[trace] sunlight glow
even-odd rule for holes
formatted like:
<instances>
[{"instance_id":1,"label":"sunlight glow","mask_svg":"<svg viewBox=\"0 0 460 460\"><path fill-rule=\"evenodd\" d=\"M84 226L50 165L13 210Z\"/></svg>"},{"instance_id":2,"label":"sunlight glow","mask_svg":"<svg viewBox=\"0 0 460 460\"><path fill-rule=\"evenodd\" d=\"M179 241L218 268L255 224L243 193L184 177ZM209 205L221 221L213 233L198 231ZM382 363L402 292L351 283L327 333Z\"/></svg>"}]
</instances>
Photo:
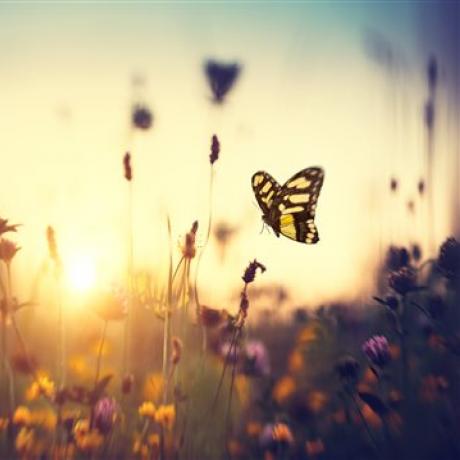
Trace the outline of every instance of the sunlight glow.
<instances>
[{"instance_id":1,"label":"sunlight glow","mask_svg":"<svg viewBox=\"0 0 460 460\"><path fill-rule=\"evenodd\" d=\"M94 260L87 256L83 255L77 255L72 257L67 264L67 278L70 285L74 290L82 292L82 291L86 291L94 285L96 280L96 270Z\"/></svg>"}]
</instances>

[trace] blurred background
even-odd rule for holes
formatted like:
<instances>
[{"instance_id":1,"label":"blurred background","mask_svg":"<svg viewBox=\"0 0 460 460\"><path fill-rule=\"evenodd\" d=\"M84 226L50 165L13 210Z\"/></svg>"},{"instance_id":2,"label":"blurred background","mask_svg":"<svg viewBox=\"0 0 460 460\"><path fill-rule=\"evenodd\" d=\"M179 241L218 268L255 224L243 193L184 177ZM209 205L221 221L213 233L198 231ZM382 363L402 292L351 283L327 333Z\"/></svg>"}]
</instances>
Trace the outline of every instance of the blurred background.
<instances>
[{"instance_id":1,"label":"blurred background","mask_svg":"<svg viewBox=\"0 0 460 460\"><path fill-rule=\"evenodd\" d=\"M171 220L174 245L183 238L194 220L199 220L198 246L205 243L209 204L209 153L212 133L218 135L221 145L220 158L214 167L213 224L210 243L201 262L202 299L225 308L247 262L255 257L268 267L262 283L286 286L294 303L316 304L337 299L367 299L373 286L374 274L390 244L419 244L426 256L434 255L435 248L448 234L458 233L459 185L459 3L458 2L339 2L217 3L199 2L1 3L0 8L0 103L1 149L0 216L23 225L14 237L22 248L15 260L16 288L22 298L32 296L47 252L46 227L53 225L71 290L76 293L124 280L129 252L129 213L133 216L134 268L163 280L168 257L167 214ZM321 165L327 173L316 216L321 242L311 247L261 231L262 223L250 183L251 174L263 168L282 183L303 167ZM226 95L216 103L204 65L211 59L223 65L236 65L239 71ZM149 130L133 127L132 112L136 103L148 109L153 118ZM122 160L126 150L132 154L132 211Z\"/></svg>"}]
</instances>

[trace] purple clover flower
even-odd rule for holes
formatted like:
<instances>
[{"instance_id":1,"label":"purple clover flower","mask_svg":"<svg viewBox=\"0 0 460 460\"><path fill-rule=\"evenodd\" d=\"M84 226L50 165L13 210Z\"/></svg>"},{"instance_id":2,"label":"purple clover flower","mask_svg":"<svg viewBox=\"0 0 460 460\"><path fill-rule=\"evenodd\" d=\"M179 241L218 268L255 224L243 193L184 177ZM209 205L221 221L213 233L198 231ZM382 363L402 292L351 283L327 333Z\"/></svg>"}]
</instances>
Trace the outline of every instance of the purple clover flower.
<instances>
[{"instance_id":1,"label":"purple clover flower","mask_svg":"<svg viewBox=\"0 0 460 460\"><path fill-rule=\"evenodd\" d=\"M383 367L389 362L391 358L389 350L389 346L387 338L383 336L377 336L377 335L368 339L362 346L362 350L367 357L371 363L379 367Z\"/></svg>"},{"instance_id":2,"label":"purple clover flower","mask_svg":"<svg viewBox=\"0 0 460 460\"><path fill-rule=\"evenodd\" d=\"M118 404L113 398L105 397L98 400L94 407L94 425L101 433L105 435L109 433L112 429L115 423L117 417L118 411Z\"/></svg>"},{"instance_id":3,"label":"purple clover flower","mask_svg":"<svg viewBox=\"0 0 460 460\"><path fill-rule=\"evenodd\" d=\"M247 343L245 349L245 361L244 370L246 374L256 376L266 376L270 374L270 361L268 352L266 347L261 341L257 340L252 340Z\"/></svg>"}]
</instances>

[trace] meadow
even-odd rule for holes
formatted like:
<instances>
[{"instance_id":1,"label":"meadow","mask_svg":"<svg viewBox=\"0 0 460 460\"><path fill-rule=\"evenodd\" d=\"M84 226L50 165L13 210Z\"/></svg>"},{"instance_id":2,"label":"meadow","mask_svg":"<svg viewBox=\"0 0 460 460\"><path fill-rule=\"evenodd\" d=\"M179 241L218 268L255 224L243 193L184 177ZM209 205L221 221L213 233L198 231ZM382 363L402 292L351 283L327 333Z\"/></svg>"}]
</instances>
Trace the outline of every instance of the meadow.
<instances>
[{"instance_id":1,"label":"meadow","mask_svg":"<svg viewBox=\"0 0 460 460\"><path fill-rule=\"evenodd\" d=\"M364 285L372 287L374 293L355 303L338 295L334 302L304 305L294 302L284 283L264 283L264 277L274 268L255 253L247 253L247 262L229 277L222 269L211 281L204 276L205 253L217 248L221 258L232 249L232 237L237 231L244 240L246 229L214 218L215 168L225 151L218 134L210 135L210 147L201 160L209 166L209 175L200 179L210 187L207 218L190 222L178 241L172 230L173 218L165 210L162 222L156 223L168 237L157 258L166 262L160 271L139 270L134 255L136 235L132 186L136 179L135 152L124 152L119 159L119 179L125 186L128 209L125 215L127 257L121 270L125 275L121 282L93 290L77 311L69 307L68 267L61 249L59 229L51 226L35 239L48 251L30 295L22 287L16 262L21 250L21 232L28 226L26 214L19 225L6 215L0 215L0 460L94 460L98 459L191 460L238 459L288 460L316 459L347 460L456 460L460 458L460 331L460 241L449 234L435 247L432 198L438 75L437 60L432 56L425 72L427 95L421 119L425 141L423 169L415 201L402 204L409 217L421 202L427 212L419 239L381 240L379 264L368 272ZM223 64L210 59L203 67L212 103L221 107L243 69L239 63ZM148 105L138 100L132 107L130 123L133 133L152 130L155 118ZM208 304L207 296L220 276L223 284L238 286L224 306ZM83 265L72 275L74 283L83 288L91 281L90 267ZM396 199L402 178L384 178L387 196ZM286 275L304 265L293 268L284 260ZM314 265L305 265L306 283ZM272 245L280 243L271 233ZM321 261L326 268L332 260ZM332 274L327 283L335 284Z\"/></svg>"}]
</instances>

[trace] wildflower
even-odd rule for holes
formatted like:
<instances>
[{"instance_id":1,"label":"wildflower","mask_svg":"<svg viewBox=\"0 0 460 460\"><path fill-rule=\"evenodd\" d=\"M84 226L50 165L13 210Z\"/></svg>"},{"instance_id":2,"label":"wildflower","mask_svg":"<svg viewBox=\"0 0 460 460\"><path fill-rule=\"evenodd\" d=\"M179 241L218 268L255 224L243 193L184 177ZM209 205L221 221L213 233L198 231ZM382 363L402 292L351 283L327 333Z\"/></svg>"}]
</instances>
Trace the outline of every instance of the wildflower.
<instances>
[{"instance_id":1,"label":"wildflower","mask_svg":"<svg viewBox=\"0 0 460 460\"><path fill-rule=\"evenodd\" d=\"M74 431L74 435L75 443L79 450L86 452L93 452L97 450L102 446L104 439L98 430L94 428L92 429L90 428L90 424L88 419L81 419L75 424Z\"/></svg>"},{"instance_id":2,"label":"wildflower","mask_svg":"<svg viewBox=\"0 0 460 460\"><path fill-rule=\"evenodd\" d=\"M164 381L161 373L152 373L147 376L144 385L143 391L143 395L146 400L157 402L159 401L163 393Z\"/></svg>"},{"instance_id":3,"label":"wildflower","mask_svg":"<svg viewBox=\"0 0 460 460\"><path fill-rule=\"evenodd\" d=\"M441 396L449 386L447 380L443 376L429 375L422 378L420 389L420 398L423 402L428 403L432 403L440 399Z\"/></svg>"},{"instance_id":4,"label":"wildflower","mask_svg":"<svg viewBox=\"0 0 460 460\"><path fill-rule=\"evenodd\" d=\"M257 269L260 269L261 273L265 272L266 271L266 267L255 259L254 260L254 261L250 263L246 269L242 278L245 283L248 284L253 282L254 281Z\"/></svg>"},{"instance_id":5,"label":"wildflower","mask_svg":"<svg viewBox=\"0 0 460 460\"><path fill-rule=\"evenodd\" d=\"M416 244L413 244L411 248L411 254L414 261L417 262L421 259L422 255L422 251L420 245Z\"/></svg>"},{"instance_id":6,"label":"wildflower","mask_svg":"<svg viewBox=\"0 0 460 460\"><path fill-rule=\"evenodd\" d=\"M22 427L19 431L16 437L15 442L15 448L18 453L26 458L38 458L44 449L44 447L39 441L34 429L26 427Z\"/></svg>"},{"instance_id":7,"label":"wildflower","mask_svg":"<svg viewBox=\"0 0 460 460\"><path fill-rule=\"evenodd\" d=\"M420 179L417 186L419 194L422 195L424 194L425 188L425 181L422 179Z\"/></svg>"},{"instance_id":8,"label":"wildflower","mask_svg":"<svg viewBox=\"0 0 460 460\"><path fill-rule=\"evenodd\" d=\"M244 452L244 448L243 446L238 440L234 439L230 439L227 444L227 447L230 458L241 457L243 456Z\"/></svg>"},{"instance_id":9,"label":"wildflower","mask_svg":"<svg viewBox=\"0 0 460 460\"><path fill-rule=\"evenodd\" d=\"M205 65L205 71L212 93L214 102L219 103L223 103L226 95L231 89L240 73L241 68L238 63L230 64L225 64L212 60L208 60Z\"/></svg>"},{"instance_id":10,"label":"wildflower","mask_svg":"<svg viewBox=\"0 0 460 460\"><path fill-rule=\"evenodd\" d=\"M234 364L238 361L240 354L240 346L232 340L233 341L228 341L223 343L221 346L220 352L227 362L228 363Z\"/></svg>"},{"instance_id":11,"label":"wildflower","mask_svg":"<svg viewBox=\"0 0 460 460\"><path fill-rule=\"evenodd\" d=\"M211 165L212 165L218 160L220 151L220 143L215 133L212 137L211 149L210 160Z\"/></svg>"},{"instance_id":12,"label":"wildflower","mask_svg":"<svg viewBox=\"0 0 460 460\"><path fill-rule=\"evenodd\" d=\"M122 380L122 384L121 386L123 395L124 394L128 394L131 392L134 382L134 375L132 374L128 374L124 376Z\"/></svg>"},{"instance_id":13,"label":"wildflower","mask_svg":"<svg viewBox=\"0 0 460 460\"><path fill-rule=\"evenodd\" d=\"M290 429L286 424L282 423L277 423L273 428L273 438L277 443L284 444L292 445L294 443L294 439L292 433Z\"/></svg>"},{"instance_id":14,"label":"wildflower","mask_svg":"<svg viewBox=\"0 0 460 460\"><path fill-rule=\"evenodd\" d=\"M160 436L156 433L152 433L154 434L150 434L147 439L147 443L151 448L158 449L160 446Z\"/></svg>"},{"instance_id":15,"label":"wildflower","mask_svg":"<svg viewBox=\"0 0 460 460\"><path fill-rule=\"evenodd\" d=\"M188 259L192 259L195 257L196 253L195 240L196 242L196 235L198 228L198 221L194 221L192 225L191 229L186 235L185 240L185 244L182 250L182 253L184 257Z\"/></svg>"},{"instance_id":16,"label":"wildflower","mask_svg":"<svg viewBox=\"0 0 460 460\"><path fill-rule=\"evenodd\" d=\"M393 192L397 191L398 187L398 182L396 178L391 178L390 185L390 190Z\"/></svg>"},{"instance_id":17,"label":"wildflower","mask_svg":"<svg viewBox=\"0 0 460 460\"><path fill-rule=\"evenodd\" d=\"M357 379L360 367L359 363L354 357L350 356L344 356L336 363L335 369L341 379L346 380L352 381Z\"/></svg>"},{"instance_id":18,"label":"wildflower","mask_svg":"<svg viewBox=\"0 0 460 460\"><path fill-rule=\"evenodd\" d=\"M47 229L47 234L48 250L50 259L54 262L57 267L60 267L61 263L55 237L55 232L52 226L48 226Z\"/></svg>"},{"instance_id":19,"label":"wildflower","mask_svg":"<svg viewBox=\"0 0 460 460\"><path fill-rule=\"evenodd\" d=\"M389 284L392 289L400 295L404 295L413 290L416 286L416 272L412 268L408 267L404 267L389 274Z\"/></svg>"},{"instance_id":20,"label":"wildflower","mask_svg":"<svg viewBox=\"0 0 460 460\"><path fill-rule=\"evenodd\" d=\"M261 341L253 340L247 343L245 347L245 361L243 370L247 374L255 376L267 376L270 372L270 362L268 353L267 349Z\"/></svg>"},{"instance_id":21,"label":"wildflower","mask_svg":"<svg viewBox=\"0 0 460 460\"><path fill-rule=\"evenodd\" d=\"M5 233L10 232L16 232L19 225L20 224L13 224L15 225L8 224L8 219L6 219L0 218L0 236Z\"/></svg>"},{"instance_id":22,"label":"wildflower","mask_svg":"<svg viewBox=\"0 0 460 460\"><path fill-rule=\"evenodd\" d=\"M409 212L412 213L415 211L415 204L413 200L409 200L407 203L407 207Z\"/></svg>"},{"instance_id":23,"label":"wildflower","mask_svg":"<svg viewBox=\"0 0 460 460\"><path fill-rule=\"evenodd\" d=\"M131 156L129 152L126 152L126 153L123 158L124 174L124 176L127 181L131 181L132 179L132 173L131 160Z\"/></svg>"},{"instance_id":24,"label":"wildflower","mask_svg":"<svg viewBox=\"0 0 460 460\"><path fill-rule=\"evenodd\" d=\"M261 434L262 430L262 426L259 422L255 421L251 421L247 423L246 428L246 432L249 437L257 437Z\"/></svg>"},{"instance_id":25,"label":"wildflower","mask_svg":"<svg viewBox=\"0 0 460 460\"><path fill-rule=\"evenodd\" d=\"M311 440L307 440L305 444L305 450L309 457L313 457L322 454L325 450L325 448L324 444L322 440L318 438L318 439Z\"/></svg>"},{"instance_id":26,"label":"wildflower","mask_svg":"<svg viewBox=\"0 0 460 460\"><path fill-rule=\"evenodd\" d=\"M323 392L318 390L314 390L309 392L307 398L307 407L312 413L317 414L321 412L324 408L328 401L328 396Z\"/></svg>"},{"instance_id":27,"label":"wildflower","mask_svg":"<svg viewBox=\"0 0 460 460\"><path fill-rule=\"evenodd\" d=\"M214 235L216 239L220 245L225 246L236 231L236 228L233 227L229 224L225 222L220 222L215 224L214 231Z\"/></svg>"},{"instance_id":28,"label":"wildflower","mask_svg":"<svg viewBox=\"0 0 460 460\"><path fill-rule=\"evenodd\" d=\"M385 336L374 336L370 338L363 344L362 349L365 354L371 363L381 368L385 366L389 362L391 358L388 341Z\"/></svg>"},{"instance_id":29,"label":"wildflower","mask_svg":"<svg viewBox=\"0 0 460 460\"><path fill-rule=\"evenodd\" d=\"M437 267L446 278L451 279L455 279L460 273L460 244L454 237L450 237L441 245L437 261Z\"/></svg>"},{"instance_id":30,"label":"wildflower","mask_svg":"<svg viewBox=\"0 0 460 460\"><path fill-rule=\"evenodd\" d=\"M7 239L1 237L0 242L0 260L1 260L7 264L10 264L12 260L15 255L20 249L15 243Z\"/></svg>"},{"instance_id":31,"label":"wildflower","mask_svg":"<svg viewBox=\"0 0 460 460\"><path fill-rule=\"evenodd\" d=\"M26 353L22 351L18 350L12 355L11 360L11 365L16 372L26 375L30 375L34 373L34 371L37 367L37 362L35 358Z\"/></svg>"},{"instance_id":32,"label":"wildflower","mask_svg":"<svg viewBox=\"0 0 460 460\"><path fill-rule=\"evenodd\" d=\"M19 425L23 425L27 426L30 425L32 417L30 412L28 408L24 406L18 406L15 411L13 417L13 423Z\"/></svg>"},{"instance_id":33,"label":"wildflower","mask_svg":"<svg viewBox=\"0 0 460 460\"><path fill-rule=\"evenodd\" d=\"M403 247L390 246L387 252L385 264L387 270L394 271L398 270L403 267L407 266L409 263L409 259L410 259L408 251Z\"/></svg>"},{"instance_id":34,"label":"wildflower","mask_svg":"<svg viewBox=\"0 0 460 460\"><path fill-rule=\"evenodd\" d=\"M310 344L318 340L321 329L317 322L310 322L307 326L300 331L297 337L297 343L304 345Z\"/></svg>"},{"instance_id":35,"label":"wildflower","mask_svg":"<svg viewBox=\"0 0 460 460\"><path fill-rule=\"evenodd\" d=\"M364 404L361 410L363 416L367 423L374 428L381 428L382 426L382 421L379 415L376 414L368 404Z\"/></svg>"},{"instance_id":36,"label":"wildflower","mask_svg":"<svg viewBox=\"0 0 460 460\"><path fill-rule=\"evenodd\" d=\"M0 417L0 433L8 428L9 422L8 418L4 417L5 418Z\"/></svg>"},{"instance_id":37,"label":"wildflower","mask_svg":"<svg viewBox=\"0 0 460 460\"><path fill-rule=\"evenodd\" d=\"M277 423L275 424L267 424L263 429L259 438L259 442L263 449L273 450L279 447L288 447L294 443L294 439L292 433L290 429L286 424L282 423Z\"/></svg>"},{"instance_id":38,"label":"wildflower","mask_svg":"<svg viewBox=\"0 0 460 460\"><path fill-rule=\"evenodd\" d=\"M272 393L275 400L278 404L282 404L284 402L295 392L296 386L295 380L290 376L286 375L286 376L281 377L275 385Z\"/></svg>"},{"instance_id":39,"label":"wildflower","mask_svg":"<svg viewBox=\"0 0 460 460\"><path fill-rule=\"evenodd\" d=\"M155 414L155 421L161 426L166 429L171 430L175 423L176 411L174 405L170 404L171 405L161 405L157 410Z\"/></svg>"},{"instance_id":40,"label":"wildflower","mask_svg":"<svg viewBox=\"0 0 460 460\"><path fill-rule=\"evenodd\" d=\"M171 363L176 366L179 362L181 358L183 345L181 340L177 337L172 337L172 342Z\"/></svg>"},{"instance_id":41,"label":"wildflower","mask_svg":"<svg viewBox=\"0 0 460 460\"><path fill-rule=\"evenodd\" d=\"M224 321L225 317L225 313L221 310L215 309L204 305L200 305L199 311L201 323L206 327L210 328L214 328L220 325Z\"/></svg>"},{"instance_id":42,"label":"wildflower","mask_svg":"<svg viewBox=\"0 0 460 460\"><path fill-rule=\"evenodd\" d=\"M289 372L294 373L300 372L303 368L304 366L304 358L302 353L299 349L295 349L289 354L288 361L288 368Z\"/></svg>"},{"instance_id":43,"label":"wildflower","mask_svg":"<svg viewBox=\"0 0 460 460\"><path fill-rule=\"evenodd\" d=\"M101 434L105 435L109 433L112 429L116 421L118 414L118 406L116 402L113 398L105 397L96 402L94 408L94 426L98 429Z\"/></svg>"},{"instance_id":44,"label":"wildflower","mask_svg":"<svg viewBox=\"0 0 460 460\"><path fill-rule=\"evenodd\" d=\"M39 376L30 386L26 391L26 399L30 401L37 399L41 396L45 397L52 400L54 398L56 391L54 382L50 380L47 376Z\"/></svg>"},{"instance_id":45,"label":"wildflower","mask_svg":"<svg viewBox=\"0 0 460 460\"><path fill-rule=\"evenodd\" d=\"M139 104L137 104L133 107L132 114L132 122L134 127L143 130L147 130L151 127L153 120L153 116L151 112L147 106Z\"/></svg>"},{"instance_id":46,"label":"wildflower","mask_svg":"<svg viewBox=\"0 0 460 460\"><path fill-rule=\"evenodd\" d=\"M139 407L138 411L139 415L145 417L153 419L151 420L155 419L155 415L156 411L155 405L151 402L145 402Z\"/></svg>"}]
</instances>

